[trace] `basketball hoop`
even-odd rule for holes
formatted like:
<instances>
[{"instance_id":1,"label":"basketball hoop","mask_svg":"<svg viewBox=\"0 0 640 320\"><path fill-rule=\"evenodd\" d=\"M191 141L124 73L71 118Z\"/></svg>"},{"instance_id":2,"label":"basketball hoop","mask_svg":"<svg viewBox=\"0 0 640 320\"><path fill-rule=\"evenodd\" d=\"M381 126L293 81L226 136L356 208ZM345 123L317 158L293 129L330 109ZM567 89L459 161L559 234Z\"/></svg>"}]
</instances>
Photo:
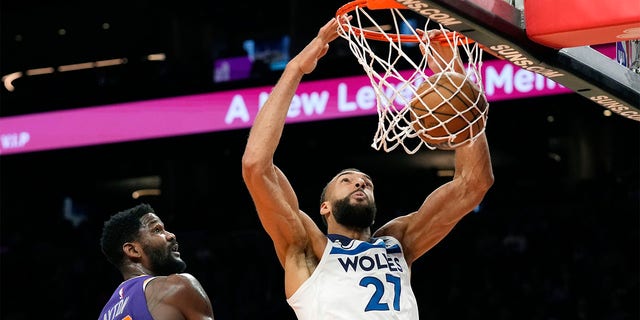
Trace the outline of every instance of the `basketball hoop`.
<instances>
[{"instance_id":1,"label":"basketball hoop","mask_svg":"<svg viewBox=\"0 0 640 320\"><path fill-rule=\"evenodd\" d=\"M439 23L416 13L393 0L355 0L344 5L337 10L336 16L341 22L339 33L341 37L347 40L351 51L369 78L377 98L378 128L372 143L374 149L389 152L401 146L409 154L415 153L424 146L430 149L453 149L474 140L484 131L488 110L480 72L483 49L478 43L457 32L451 32ZM457 59L465 64L464 82L473 83L478 91L478 95L463 93L461 81L445 86L440 85L450 77L440 76L454 71L454 64ZM424 101L419 101L430 110L417 114L409 105L416 105L416 99L421 99L419 92L434 92L439 95L439 106L434 106L432 97L429 104ZM454 51L454 58L449 60L442 57L431 47L434 42L459 49ZM430 30L438 28L442 31L441 35L430 39L418 33L415 29ZM436 109L441 105L447 105L447 110L457 110L457 115L447 115L444 119ZM464 126L451 130L450 122L460 123L460 118L467 122ZM440 122L425 128L426 118ZM446 132L446 136L433 136L433 132ZM465 100L463 108L456 107L460 100ZM344 19L344 15L353 15L352 19ZM421 46L427 54L420 52Z\"/></svg>"}]
</instances>

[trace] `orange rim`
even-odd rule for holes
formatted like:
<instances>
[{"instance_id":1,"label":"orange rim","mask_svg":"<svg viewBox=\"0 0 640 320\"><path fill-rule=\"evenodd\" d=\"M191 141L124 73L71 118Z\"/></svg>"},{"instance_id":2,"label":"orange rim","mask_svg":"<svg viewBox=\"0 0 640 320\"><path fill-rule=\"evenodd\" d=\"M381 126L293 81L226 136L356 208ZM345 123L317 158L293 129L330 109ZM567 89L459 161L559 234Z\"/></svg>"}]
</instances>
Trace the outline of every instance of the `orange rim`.
<instances>
[{"instance_id":1,"label":"orange rim","mask_svg":"<svg viewBox=\"0 0 640 320\"><path fill-rule=\"evenodd\" d=\"M345 32L354 34L357 36L363 36L368 39L380 41L388 41L412 43L421 43L420 38L413 34L408 34L386 33L364 29L344 23L340 23L341 27ZM373 10L390 9L408 9L394 0L355 0L342 6L337 10L336 17L340 22L340 18L354 11L359 7ZM443 45L449 45L449 39L452 39L455 33L450 31L437 36L431 40L436 41ZM458 33L458 41L455 45L470 44L475 41L462 35Z\"/></svg>"}]
</instances>

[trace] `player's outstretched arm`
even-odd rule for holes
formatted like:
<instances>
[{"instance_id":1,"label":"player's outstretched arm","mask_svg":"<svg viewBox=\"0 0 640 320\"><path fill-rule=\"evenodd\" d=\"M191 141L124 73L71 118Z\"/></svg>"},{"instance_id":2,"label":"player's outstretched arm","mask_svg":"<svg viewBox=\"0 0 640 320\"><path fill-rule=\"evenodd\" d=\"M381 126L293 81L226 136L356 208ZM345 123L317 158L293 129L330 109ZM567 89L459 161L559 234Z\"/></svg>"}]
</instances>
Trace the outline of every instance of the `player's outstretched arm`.
<instances>
[{"instance_id":1,"label":"player's outstretched arm","mask_svg":"<svg viewBox=\"0 0 640 320\"><path fill-rule=\"evenodd\" d=\"M284 266L290 245L304 245L307 235L301 217L297 198L290 184L285 176L273 162L274 154L282 135L287 114L290 104L303 76L313 71L319 60L326 54L330 42L338 38L338 24L335 18L325 24L319 31L316 37L289 62L265 103L258 113L249 135L242 160L242 172L244 181L250 193L263 226L274 242L280 262Z\"/></svg>"}]
</instances>

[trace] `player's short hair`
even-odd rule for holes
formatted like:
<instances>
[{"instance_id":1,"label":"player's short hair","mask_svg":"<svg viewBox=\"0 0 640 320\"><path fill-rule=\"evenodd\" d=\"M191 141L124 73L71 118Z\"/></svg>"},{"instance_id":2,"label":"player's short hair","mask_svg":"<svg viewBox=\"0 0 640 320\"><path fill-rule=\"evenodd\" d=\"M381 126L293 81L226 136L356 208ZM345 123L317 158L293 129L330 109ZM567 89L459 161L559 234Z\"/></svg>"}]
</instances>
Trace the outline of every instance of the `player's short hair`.
<instances>
[{"instance_id":1,"label":"player's short hair","mask_svg":"<svg viewBox=\"0 0 640 320\"><path fill-rule=\"evenodd\" d=\"M109 262L118 267L122 264L124 256L122 246L124 243L133 241L137 239L139 235L139 230L142 225L140 218L149 213L155 213L154 209L149 204L143 203L131 208L119 212L113 215L104 223L100 240L101 250Z\"/></svg>"}]
</instances>

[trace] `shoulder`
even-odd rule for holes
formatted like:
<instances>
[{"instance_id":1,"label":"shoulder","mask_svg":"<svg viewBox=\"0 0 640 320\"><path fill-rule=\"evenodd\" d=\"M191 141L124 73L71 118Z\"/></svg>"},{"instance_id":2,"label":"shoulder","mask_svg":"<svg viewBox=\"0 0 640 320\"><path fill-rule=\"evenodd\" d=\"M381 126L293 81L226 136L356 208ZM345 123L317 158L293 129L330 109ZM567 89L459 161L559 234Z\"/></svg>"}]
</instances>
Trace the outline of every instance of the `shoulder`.
<instances>
[{"instance_id":1,"label":"shoulder","mask_svg":"<svg viewBox=\"0 0 640 320\"><path fill-rule=\"evenodd\" d=\"M156 320L162 318L173 319L170 315L179 314L192 316L186 318L194 318L194 316L210 316L212 320L213 313L210 301L205 291L197 279L193 275L186 273L180 273L167 276L160 276L149 282L146 292L147 302L148 308ZM201 319L210 319L204 317Z\"/></svg>"},{"instance_id":2,"label":"shoulder","mask_svg":"<svg viewBox=\"0 0 640 320\"><path fill-rule=\"evenodd\" d=\"M414 214L408 214L410 215L400 216L388 222L375 231L373 235L375 237L380 237L387 236L392 237L399 241L399 242L403 242L405 232L407 231L407 227L413 215Z\"/></svg>"},{"instance_id":3,"label":"shoulder","mask_svg":"<svg viewBox=\"0 0 640 320\"><path fill-rule=\"evenodd\" d=\"M186 287L200 287L201 285L197 278L191 274L189 273L176 273L178 274L174 274L167 276L167 281L168 283Z\"/></svg>"},{"instance_id":4,"label":"shoulder","mask_svg":"<svg viewBox=\"0 0 640 320\"><path fill-rule=\"evenodd\" d=\"M147 287L152 290L161 292L181 294L190 291L199 291L202 287L200 283L197 278L192 275L188 273L180 273L167 276L160 276L153 279L153 281L150 281Z\"/></svg>"},{"instance_id":5,"label":"shoulder","mask_svg":"<svg viewBox=\"0 0 640 320\"><path fill-rule=\"evenodd\" d=\"M191 283L194 282L198 282L198 281L195 276L189 273L178 273L167 276L168 281L185 282Z\"/></svg>"}]
</instances>

